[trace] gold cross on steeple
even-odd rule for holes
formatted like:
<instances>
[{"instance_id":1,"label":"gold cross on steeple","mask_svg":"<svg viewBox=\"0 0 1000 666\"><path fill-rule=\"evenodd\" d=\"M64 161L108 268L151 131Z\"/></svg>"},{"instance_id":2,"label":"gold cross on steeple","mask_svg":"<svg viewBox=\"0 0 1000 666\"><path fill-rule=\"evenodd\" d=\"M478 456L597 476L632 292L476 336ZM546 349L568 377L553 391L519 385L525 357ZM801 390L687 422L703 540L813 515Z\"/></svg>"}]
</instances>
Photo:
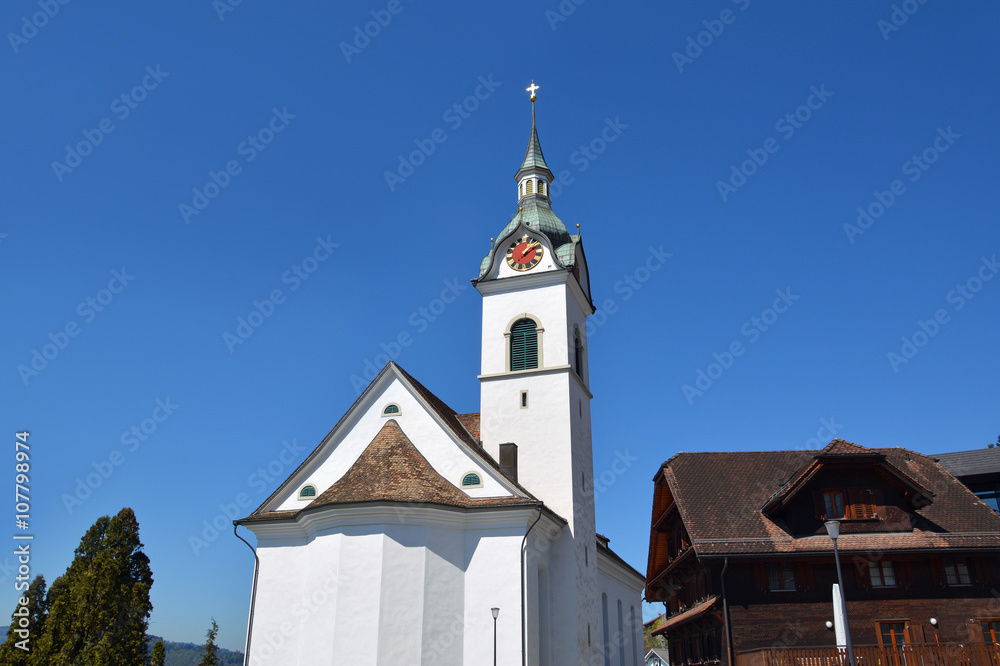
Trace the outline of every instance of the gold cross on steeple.
<instances>
[{"instance_id":1,"label":"gold cross on steeple","mask_svg":"<svg viewBox=\"0 0 1000 666\"><path fill-rule=\"evenodd\" d=\"M536 96L535 91L541 87L537 86L532 79L531 85L526 89L530 94L530 102L536 102Z\"/></svg>"}]
</instances>

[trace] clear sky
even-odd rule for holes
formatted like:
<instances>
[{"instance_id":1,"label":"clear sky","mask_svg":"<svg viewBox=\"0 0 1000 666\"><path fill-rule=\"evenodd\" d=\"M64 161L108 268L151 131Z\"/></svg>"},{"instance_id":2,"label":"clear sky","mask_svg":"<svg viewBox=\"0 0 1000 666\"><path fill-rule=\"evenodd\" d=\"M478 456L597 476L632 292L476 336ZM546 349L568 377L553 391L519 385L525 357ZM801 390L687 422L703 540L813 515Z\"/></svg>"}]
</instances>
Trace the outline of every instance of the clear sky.
<instances>
[{"instance_id":1,"label":"clear sky","mask_svg":"<svg viewBox=\"0 0 1000 666\"><path fill-rule=\"evenodd\" d=\"M1 8L0 241L3 325L0 399L8 468L0 476L14 491L14 432L30 430L32 569L52 580L64 571L81 536L97 517L133 506L155 577L151 633L200 643L214 615L223 647L243 648L253 556L230 532L212 533L229 512L249 513L323 437L357 396L367 366L384 364L383 350L460 413L477 411L481 298L469 284L491 242L516 210L515 173L523 156L530 127L529 81L538 82L538 131L548 164L564 180L552 207L573 231L581 223L596 305L589 338L598 527L630 564L645 571L653 474L676 452L817 447L836 436L867 446L904 446L925 454L982 447L998 436L997 328L1000 318L997 91L999 9L996 3L927 1L610 3L593 0L494 3L177 1L148 3L11 0ZM0 613L14 610L12 555L0 555ZM405 348L391 344L404 332L413 342Z\"/></svg>"}]
</instances>

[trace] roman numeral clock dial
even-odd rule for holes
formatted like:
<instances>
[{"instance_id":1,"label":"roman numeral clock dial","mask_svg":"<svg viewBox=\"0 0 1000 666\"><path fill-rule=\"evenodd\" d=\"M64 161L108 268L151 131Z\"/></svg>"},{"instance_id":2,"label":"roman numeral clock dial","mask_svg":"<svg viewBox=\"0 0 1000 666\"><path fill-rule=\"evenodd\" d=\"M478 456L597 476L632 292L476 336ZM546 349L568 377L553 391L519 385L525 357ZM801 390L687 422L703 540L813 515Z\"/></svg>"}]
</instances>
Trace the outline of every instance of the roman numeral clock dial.
<instances>
[{"instance_id":1,"label":"roman numeral clock dial","mask_svg":"<svg viewBox=\"0 0 1000 666\"><path fill-rule=\"evenodd\" d=\"M514 240L508 247L506 254L506 262L513 269L519 271L527 271L534 267L541 261L544 250L539 240L533 238L525 234L519 239Z\"/></svg>"}]
</instances>

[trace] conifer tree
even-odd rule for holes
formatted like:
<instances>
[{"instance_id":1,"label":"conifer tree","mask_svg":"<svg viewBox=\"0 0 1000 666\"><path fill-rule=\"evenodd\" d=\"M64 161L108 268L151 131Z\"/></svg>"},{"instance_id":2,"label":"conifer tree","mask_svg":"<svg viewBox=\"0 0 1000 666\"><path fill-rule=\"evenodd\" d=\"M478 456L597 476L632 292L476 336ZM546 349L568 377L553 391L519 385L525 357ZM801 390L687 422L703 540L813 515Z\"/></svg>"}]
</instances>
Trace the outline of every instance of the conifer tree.
<instances>
[{"instance_id":1,"label":"conifer tree","mask_svg":"<svg viewBox=\"0 0 1000 666\"><path fill-rule=\"evenodd\" d=\"M212 625L207 634L207 639L202 658L197 666L220 666L221 662L217 654L217 647L215 641L218 631L218 626L216 621L212 618Z\"/></svg>"},{"instance_id":2,"label":"conifer tree","mask_svg":"<svg viewBox=\"0 0 1000 666\"><path fill-rule=\"evenodd\" d=\"M55 581L49 591L49 615L36 653L32 655L32 664L86 664L90 666L140 666L145 663L147 652L146 630L152 607L149 598L152 579L148 558L142 551L138 523L132 510L124 507L114 518L100 517L84 536L66 573Z\"/></svg>"},{"instance_id":3,"label":"conifer tree","mask_svg":"<svg viewBox=\"0 0 1000 666\"><path fill-rule=\"evenodd\" d=\"M45 620L47 616L46 584L43 576L37 575L22 596L27 602L22 612L19 601L11 617L11 622L5 643L0 648L0 664L15 666L31 664L31 653L35 648L43 632Z\"/></svg>"},{"instance_id":4,"label":"conifer tree","mask_svg":"<svg viewBox=\"0 0 1000 666\"><path fill-rule=\"evenodd\" d=\"M165 646L163 640L155 642L151 654L151 666L164 666L165 662Z\"/></svg>"}]
</instances>

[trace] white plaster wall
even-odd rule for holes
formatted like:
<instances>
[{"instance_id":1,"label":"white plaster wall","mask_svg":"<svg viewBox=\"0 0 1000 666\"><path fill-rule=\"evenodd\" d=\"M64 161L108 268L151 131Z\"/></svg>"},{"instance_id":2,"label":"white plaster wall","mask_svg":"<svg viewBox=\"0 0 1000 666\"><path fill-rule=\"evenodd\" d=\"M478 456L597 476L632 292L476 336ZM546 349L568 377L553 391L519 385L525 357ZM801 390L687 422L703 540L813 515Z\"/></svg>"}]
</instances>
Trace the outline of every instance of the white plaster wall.
<instances>
[{"instance_id":1,"label":"white plaster wall","mask_svg":"<svg viewBox=\"0 0 1000 666\"><path fill-rule=\"evenodd\" d=\"M642 616L641 599L644 581L624 573L618 565L604 555L599 555L599 563L597 581L598 592L597 597L599 601L603 593L608 595L610 650L610 663L614 666L641 666L643 662ZM618 601L622 601L623 619L623 631L621 636L618 632ZM620 659L619 644L623 645L625 658L624 664ZM635 608L635 625L631 621L631 608Z\"/></svg>"},{"instance_id":2,"label":"white plaster wall","mask_svg":"<svg viewBox=\"0 0 1000 666\"><path fill-rule=\"evenodd\" d=\"M462 476L474 470L483 481L483 488L465 490L472 497L510 496L514 494L500 481L498 472L481 462L479 457L460 448L452 437L422 405L419 399L396 377L392 377L381 391L374 391L367 404L362 406L352 423L345 424L332 440L325 443L323 452L304 470L299 473L283 494L272 501L270 510L297 510L307 506L309 501L297 499L299 489L308 482L314 484L319 495L338 480L357 460L389 419L381 416L382 408L391 402L400 405L401 413L392 416L401 429L436 471L460 489Z\"/></svg>"},{"instance_id":3,"label":"white plaster wall","mask_svg":"<svg viewBox=\"0 0 1000 666\"><path fill-rule=\"evenodd\" d=\"M428 666L458 666L469 663L489 663L492 658L493 622L490 607L501 607L498 629L500 663L517 663L520 659L520 546L525 530L537 514L532 508L471 513L431 508L410 509L402 523L390 508L360 510L331 509L315 520L324 522L307 537L305 527L296 529L288 524L252 525L258 533L259 580L251 646L251 666L344 663L391 665L414 662Z\"/></svg>"},{"instance_id":4,"label":"white plaster wall","mask_svg":"<svg viewBox=\"0 0 1000 666\"><path fill-rule=\"evenodd\" d=\"M483 300L481 374L506 373L507 339L504 334L512 320L523 313L532 314L538 318L544 331L542 338L542 360L545 367L568 364L567 345L566 286L563 282L541 286L530 286L519 280L512 280L511 291L485 294Z\"/></svg>"},{"instance_id":5,"label":"white plaster wall","mask_svg":"<svg viewBox=\"0 0 1000 666\"><path fill-rule=\"evenodd\" d=\"M528 524L517 527L468 530L465 536L465 549L468 564L465 579L465 605L464 664L491 664L493 659L493 638L494 624L491 612L493 606L501 609L496 623L498 664L518 664L521 660L521 608L520 561L521 543Z\"/></svg>"}]
</instances>

